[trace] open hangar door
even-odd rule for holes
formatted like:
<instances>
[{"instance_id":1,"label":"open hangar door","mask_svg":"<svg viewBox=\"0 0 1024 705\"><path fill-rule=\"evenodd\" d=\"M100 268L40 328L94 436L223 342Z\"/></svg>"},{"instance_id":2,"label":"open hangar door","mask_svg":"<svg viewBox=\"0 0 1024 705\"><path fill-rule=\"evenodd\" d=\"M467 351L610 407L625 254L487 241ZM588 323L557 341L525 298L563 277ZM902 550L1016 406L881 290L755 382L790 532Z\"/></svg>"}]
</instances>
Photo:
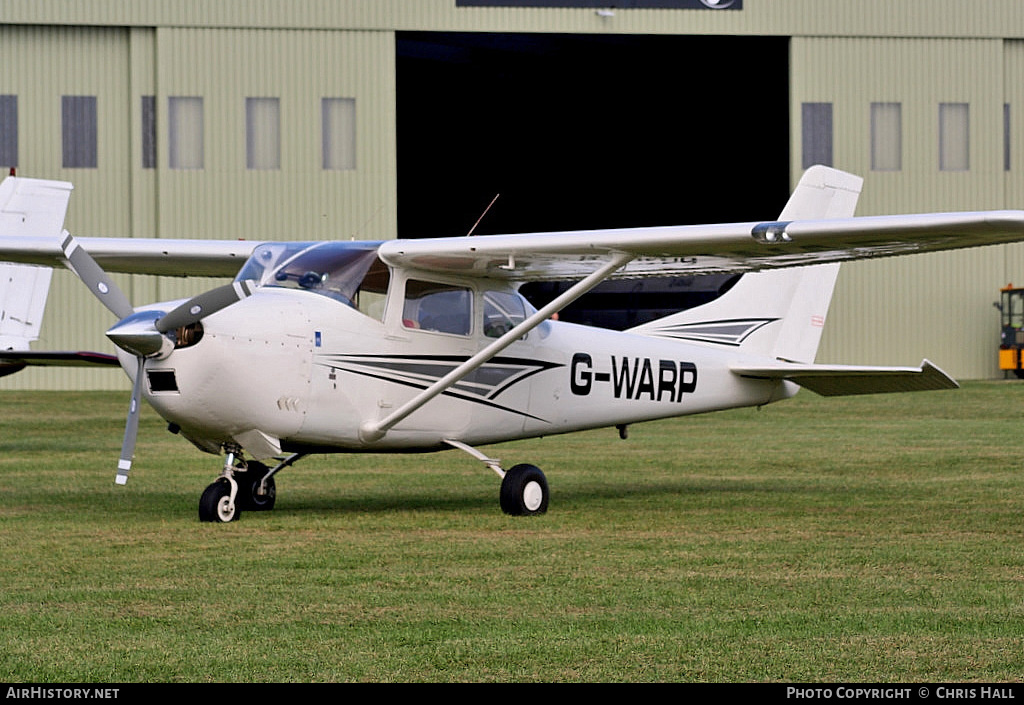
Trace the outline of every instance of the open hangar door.
<instances>
[{"instance_id":1,"label":"open hangar door","mask_svg":"<svg viewBox=\"0 0 1024 705\"><path fill-rule=\"evenodd\" d=\"M530 232L774 219L789 196L788 38L778 37L669 36L399 32L397 38L398 227L401 238L466 235L496 195L498 199L475 228L474 234ZM717 277L607 283L563 313L562 319L621 328L713 298L728 281ZM536 303L546 302L564 286L546 284L525 286L523 292Z\"/></svg>"}]
</instances>

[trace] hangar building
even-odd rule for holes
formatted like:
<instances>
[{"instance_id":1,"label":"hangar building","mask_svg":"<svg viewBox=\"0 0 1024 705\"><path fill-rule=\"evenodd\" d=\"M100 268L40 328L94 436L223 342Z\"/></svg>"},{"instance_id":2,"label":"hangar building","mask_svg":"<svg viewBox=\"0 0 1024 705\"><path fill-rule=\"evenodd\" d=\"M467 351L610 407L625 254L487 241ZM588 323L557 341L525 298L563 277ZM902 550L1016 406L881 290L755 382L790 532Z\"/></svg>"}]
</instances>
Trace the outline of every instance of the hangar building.
<instances>
[{"instance_id":1,"label":"hangar building","mask_svg":"<svg viewBox=\"0 0 1024 705\"><path fill-rule=\"evenodd\" d=\"M120 0L116 1L0 0L0 168L25 176L72 181L76 187L65 227L78 236L329 239L465 235L497 193L501 196L481 223L478 233L754 220L775 218L804 167L822 162L866 177L859 215L1024 207L1024 4L1016 0L637 0L224 0ZM1024 283L1024 246L999 246L980 250L847 264L841 273L818 361L914 365L926 356L960 379L997 378L997 291L1010 282ZM113 321L72 275L57 272L38 348L112 350L102 333ZM123 388L124 376L113 370L32 370L4 379L5 388ZM188 296L221 283L181 278L125 277L119 280L135 302Z\"/></svg>"}]
</instances>

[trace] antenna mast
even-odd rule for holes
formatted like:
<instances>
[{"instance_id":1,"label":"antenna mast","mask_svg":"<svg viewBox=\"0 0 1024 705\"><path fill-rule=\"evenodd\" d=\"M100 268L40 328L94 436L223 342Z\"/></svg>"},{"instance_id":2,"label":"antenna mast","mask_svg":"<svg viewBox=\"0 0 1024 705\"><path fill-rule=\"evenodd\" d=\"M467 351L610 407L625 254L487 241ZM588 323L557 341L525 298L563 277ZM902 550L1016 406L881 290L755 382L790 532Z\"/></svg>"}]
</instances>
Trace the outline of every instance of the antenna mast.
<instances>
[{"instance_id":1,"label":"antenna mast","mask_svg":"<svg viewBox=\"0 0 1024 705\"><path fill-rule=\"evenodd\" d=\"M474 224L467 234L467 236L472 236L475 230L481 221L486 215L494 204L500 195L498 192Z\"/></svg>"}]
</instances>

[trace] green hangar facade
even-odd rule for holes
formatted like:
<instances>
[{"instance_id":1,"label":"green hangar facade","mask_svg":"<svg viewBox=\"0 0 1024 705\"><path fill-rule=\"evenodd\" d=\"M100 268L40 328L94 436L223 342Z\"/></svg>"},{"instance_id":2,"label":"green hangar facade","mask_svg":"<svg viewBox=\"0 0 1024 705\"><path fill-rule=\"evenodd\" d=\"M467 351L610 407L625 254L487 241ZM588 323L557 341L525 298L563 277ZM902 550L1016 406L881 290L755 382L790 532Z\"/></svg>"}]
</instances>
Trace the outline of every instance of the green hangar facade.
<instances>
[{"instance_id":1,"label":"green hangar facade","mask_svg":"<svg viewBox=\"0 0 1024 705\"><path fill-rule=\"evenodd\" d=\"M491 233L772 219L805 167L822 162L866 178L858 214L1024 208L1024 4L1016 0L612 0L217 0L0 0L0 168L25 176L72 181L75 189L65 227L75 235L263 239L376 239L466 234L493 200L476 233ZM1024 246L998 246L978 250L852 263L842 269L818 358L819 362L916 365L925 356L959 379L998 378L999 320L993 303L1008 282L1024 283ZM102 334L113 321L69 272L55 272L39 349L113 350ZM48 369L26 371L4 379L5 388L67 389L122 388L126 379L116 370ZM138 277L118 279L135 303L189 296L212 286L202 279Z\"/></svg>"}]
</instances>

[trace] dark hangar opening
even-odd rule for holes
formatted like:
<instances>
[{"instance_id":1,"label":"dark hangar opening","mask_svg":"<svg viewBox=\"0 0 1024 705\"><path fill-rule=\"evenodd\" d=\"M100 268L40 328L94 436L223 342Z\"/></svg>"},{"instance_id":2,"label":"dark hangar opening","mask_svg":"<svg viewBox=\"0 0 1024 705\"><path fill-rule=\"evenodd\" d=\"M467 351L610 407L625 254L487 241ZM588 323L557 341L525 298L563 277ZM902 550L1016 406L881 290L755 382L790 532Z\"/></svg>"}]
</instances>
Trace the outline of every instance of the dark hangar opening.
<instances>
[{"instance_id":1,"label":"dark hangar opening","mask_svg":"<svg viewBox=\"0 0 1024 705\"><path fill-rule=\"evenodd\" d=\"M475 230L476 234L528 232L774 219L787 200L789 186L788 39L781 37L657 36L400 32L397 37L398 228L401 238L466 235L497 193L501 195ZM701 301L722 284L662 280L630 283L636 309L644 295L662 310L683 308L696 290ZM531 286L527 292L535 301L554 295L552 286ZM620 327L641 322L627 312L624 320L586 321ZM582 308L599 302L597 291ZM623 296L605 297L621 307Z\"/></svg>"}]
</instances>

